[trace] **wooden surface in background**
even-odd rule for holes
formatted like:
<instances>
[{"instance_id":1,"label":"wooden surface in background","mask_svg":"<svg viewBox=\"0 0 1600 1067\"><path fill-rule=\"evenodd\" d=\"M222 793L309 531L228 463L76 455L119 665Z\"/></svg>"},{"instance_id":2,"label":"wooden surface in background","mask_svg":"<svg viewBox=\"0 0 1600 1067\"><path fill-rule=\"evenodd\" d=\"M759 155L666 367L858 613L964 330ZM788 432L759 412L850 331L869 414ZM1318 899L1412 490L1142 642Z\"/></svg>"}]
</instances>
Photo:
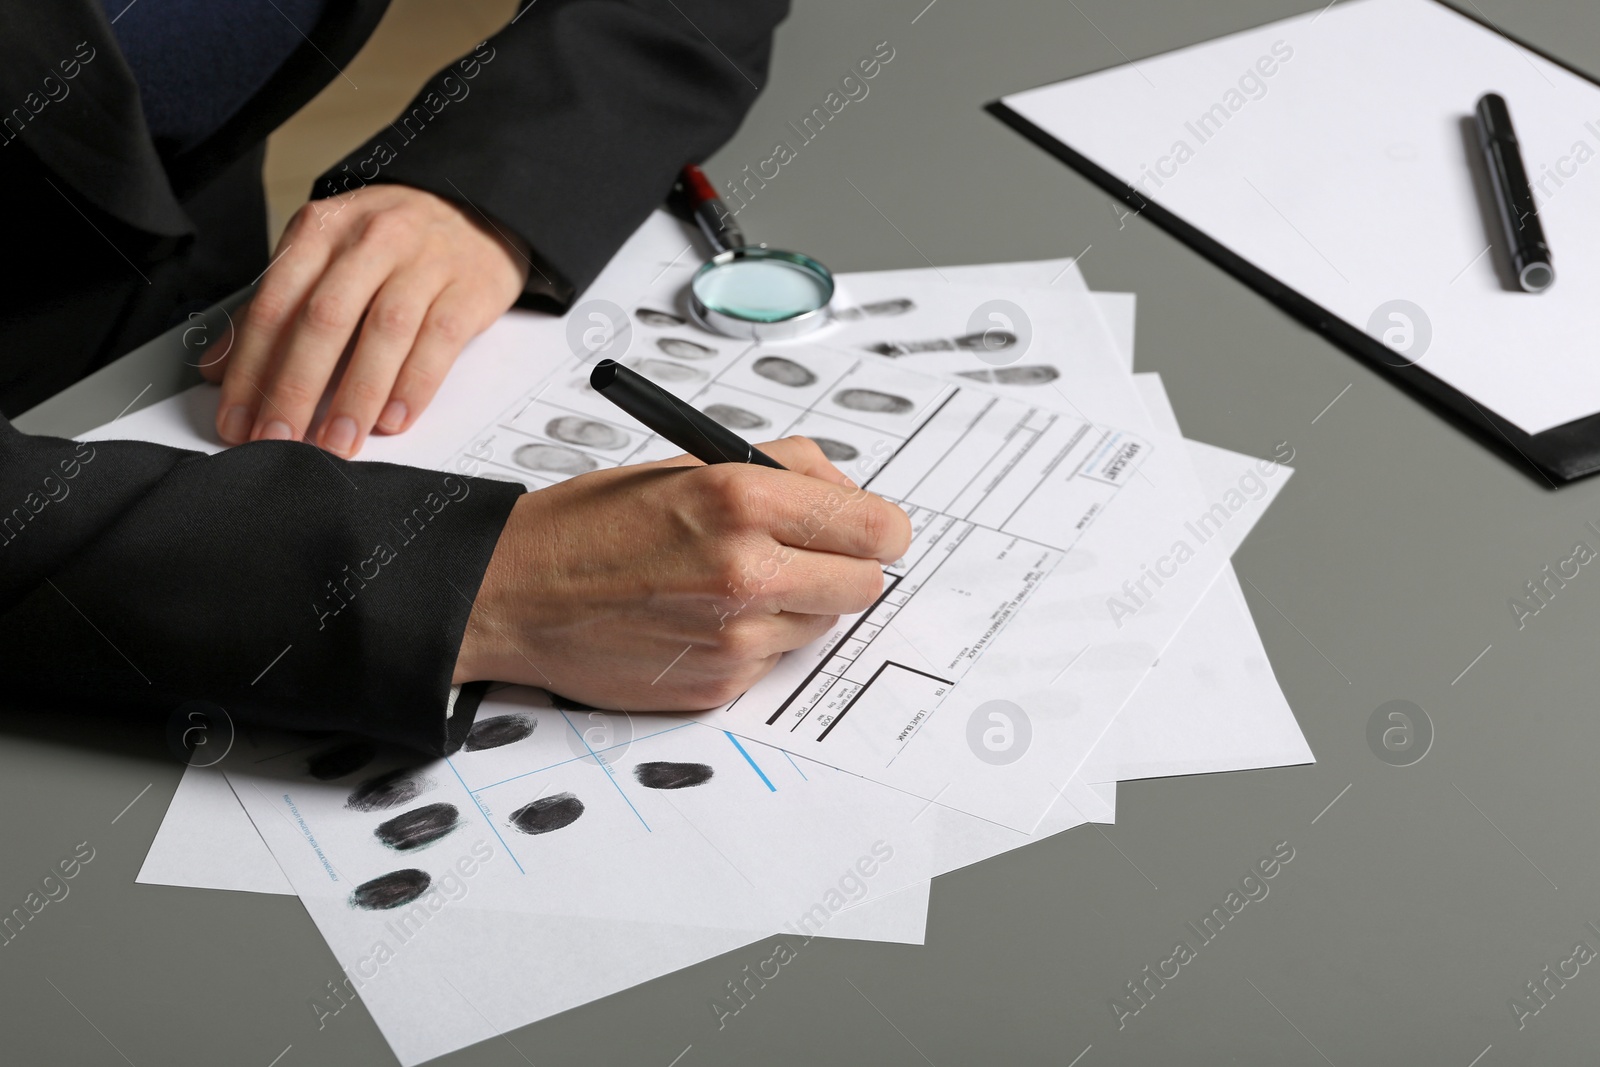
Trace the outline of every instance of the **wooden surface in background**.
<instances>
[{"instance_id":1,"label":"wooden surface in background","mask_svg":"<svg viewBox=\"0 0 1600 1067\"><path fill-rule=\"evenodd\" d=\"M312 183L320 174L397 116L427 78L508 22L517 9L512 0L395 0L368 44L327 87L269 139L265 170L271 240L275 241L289 218L306 201Z\"/></svg>"}]
</instances>

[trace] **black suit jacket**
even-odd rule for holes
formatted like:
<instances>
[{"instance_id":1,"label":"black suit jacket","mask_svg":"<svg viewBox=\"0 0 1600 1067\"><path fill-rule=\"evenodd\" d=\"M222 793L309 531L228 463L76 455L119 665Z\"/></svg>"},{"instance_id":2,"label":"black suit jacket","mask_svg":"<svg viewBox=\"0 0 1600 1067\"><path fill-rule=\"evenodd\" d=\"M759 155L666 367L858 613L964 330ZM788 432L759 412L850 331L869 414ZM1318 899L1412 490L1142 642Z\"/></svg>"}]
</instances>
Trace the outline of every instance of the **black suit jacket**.
<instances>
[{"instance_id":1,"label":"black suit jacket","mask_svg":"<svg viewBox=\"0 0 1600 1067\"><path fill-rule=\"evenodd\" d=\"M301 727L350 728L439 753L458 746L472 715L470 696L446 723L443 708L470 605L518 489L509 485L382 464L342 462L305 444L260 442L210 457L136 442L79 443L22 435L0 418L0 680L11 699L172 709L193 698L218 702L237 718ZM192 149L165 159L150 141L130 74L97 0L0 0L0 202L8 205L3 259L9 284L0 287L0 410L10 416L256 277L268 261L260 166L265 136L333 79L372 33L388 0L336 0L268 84L222 127ZM786 12L785 0L539 0L476 50L431 78L403 115L319 179L312 195L334 201L375 180L407 183L469 206L525 240L538 254L527 300L559 303L582 290L666 193L680 164L705 157L732 133L765 76L772 28Z\"/></svg>"}]
</instances>

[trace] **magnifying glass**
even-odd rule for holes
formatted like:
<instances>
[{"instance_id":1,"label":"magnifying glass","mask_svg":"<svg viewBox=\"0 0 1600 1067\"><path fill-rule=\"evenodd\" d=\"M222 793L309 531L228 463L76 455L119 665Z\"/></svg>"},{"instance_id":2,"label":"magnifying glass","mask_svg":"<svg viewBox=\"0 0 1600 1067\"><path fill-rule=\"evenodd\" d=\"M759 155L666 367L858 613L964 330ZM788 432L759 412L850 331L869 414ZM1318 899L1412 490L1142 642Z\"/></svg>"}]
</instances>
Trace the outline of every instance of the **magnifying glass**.
<instances>
[{"instance_id":1,"label":"magnifying glass","mask_svg":"<svg viewBox=\"0 0 1600 1067\"><path fill-rule=\"evenodd\" d=\"M727 336L764 341L786 340L802 336L829 322L828 308L834 292L834 280L827 268L812 258L799 253L746 245L742 232L709 180L697 166L687 164L680 175L680 189L690 213L714 250L715 255L698 269L690 283L690 311L699 325Z\"/></svg>"}]
</instances>

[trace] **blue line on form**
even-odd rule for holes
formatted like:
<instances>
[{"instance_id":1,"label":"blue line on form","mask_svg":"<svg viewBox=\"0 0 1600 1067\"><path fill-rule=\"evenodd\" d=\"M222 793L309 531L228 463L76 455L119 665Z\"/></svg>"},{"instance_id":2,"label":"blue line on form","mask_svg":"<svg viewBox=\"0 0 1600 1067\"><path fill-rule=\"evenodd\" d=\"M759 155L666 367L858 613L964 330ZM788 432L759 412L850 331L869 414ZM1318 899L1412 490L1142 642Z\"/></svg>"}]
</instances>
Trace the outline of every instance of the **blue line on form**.
<instances>
[{"instance_id":1,"label":"blue line on form","mask_svg":"<svg viewBox=\"0 0 1600 1067\"><path fill-rule=\"evenodd\" d=\"M734 734L724 730L725 734L744 758L755 771L769 790L775 792L776 788L765 773L747 751Z\"/></svg>"},{"instance_id":2,"label":"blue line on form","mask_svg":"<svg viewBox=\"0 0 1600 1067\"><path fill-rule=\"evenodd\" d=\"M538 774L574 762L578 762L590 757L583 755L579 755L560 762L517 774L510 777L478 788L475 792L485 791L531 775ZM696 724L691 722L668 728L597 750L589 748L590 753L600 755L617 748L624 748L630 745L639 743L649 738L680 730Z\"/></svg>"},{"instance_id":3,"label":"blue line on form","mask_svg":"<svg viewBox=\"0 0 1600 1067\"><path fill-rule=\"evenodd\" d=\"M591 755L595 756L597 762L611 781L613 785L648 832L653 831L622 788L608 762L600 757L590 745L584 735L572 722L566 711L559 712L567 724L577 735Z\"/></svg>"},{"instance_id":4,"label":"blue line on form","mask_svg":"<svg viewBox=\"0 0 1600 1067\"><path fill-rule=\"evenodd\" d=\"M467 788L464 780L449 758L445 761L469 795L473 799L474 805L479 811L502 846L518 868L519 872L525 875L526 872L493 823L479 804L473 791Z\"/></svg>"}]
</instances>

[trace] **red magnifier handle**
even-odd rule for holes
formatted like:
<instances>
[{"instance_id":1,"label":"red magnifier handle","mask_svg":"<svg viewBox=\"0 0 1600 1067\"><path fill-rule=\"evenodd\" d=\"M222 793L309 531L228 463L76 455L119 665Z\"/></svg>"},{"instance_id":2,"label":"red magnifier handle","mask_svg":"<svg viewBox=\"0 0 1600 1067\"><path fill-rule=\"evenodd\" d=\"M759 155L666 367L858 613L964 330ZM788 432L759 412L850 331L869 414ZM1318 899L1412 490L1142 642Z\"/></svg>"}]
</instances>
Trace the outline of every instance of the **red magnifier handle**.
<instances>
[{"instance_id":1,"label":"red magnifier handle","mask_svg":"<svg viewBox=\"0 0 1600 1067\"><path fill-rule=\"evenodd\" d=\"M690 213L716 254L746 245L744 236L732 213L718 195L710 180L698 166L687 163L680 173L679 182Z\"/></svg>"}]
</instances>

